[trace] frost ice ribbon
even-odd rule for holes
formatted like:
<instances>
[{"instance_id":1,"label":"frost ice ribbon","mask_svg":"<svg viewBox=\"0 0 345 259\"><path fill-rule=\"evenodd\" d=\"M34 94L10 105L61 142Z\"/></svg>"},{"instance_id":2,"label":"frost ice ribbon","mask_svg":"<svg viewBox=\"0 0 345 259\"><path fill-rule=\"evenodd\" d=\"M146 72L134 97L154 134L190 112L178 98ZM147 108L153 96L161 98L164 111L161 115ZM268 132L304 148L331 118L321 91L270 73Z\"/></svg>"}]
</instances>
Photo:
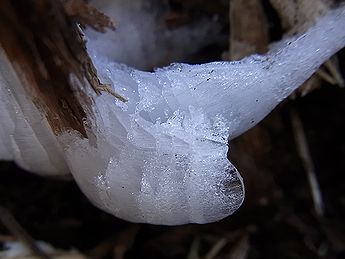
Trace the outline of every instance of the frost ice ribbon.
<instances>
[{"instance_id":1,"label":"frost ice ribbon","mask_svg":"<svg viewBox=\"0 0 345 259\"><path fill-rule=\"evenodd\" d=\"M89 51L103 83L111 84L114 90L128 100L126 104L116 101L112 96L104 95L96 97L89 123L90 130L88 139L81 138L78 134L70 131L58 136L58 147L63 146L62 154L70 171L87 197L98 207L118 217L135 222L172 225L190 223L205 223L219 220L233 213L242 203L244 196L242 180L234 166L227 159L228 141L252 127L266 116L273 108L313 74L320 65L345 45L345 7L340 7L322 18L304 34L295 38L284 40L266 55L254 55L237 62L217 62L199 65L175 64L152 73L139 71L116 63L99 54L95 43ZM2 135L13 134L9 129L1 124ZM7 102L4 114L14 120ZM43 145L43 152L49 155L50 151L45 150ZM11 148L6 152L11 154ZM36 136L39 143L41 138ZM17 129L24 131L29 129ZM48 158L54 161L54 157Z\"/></svg>"}]
</instances>

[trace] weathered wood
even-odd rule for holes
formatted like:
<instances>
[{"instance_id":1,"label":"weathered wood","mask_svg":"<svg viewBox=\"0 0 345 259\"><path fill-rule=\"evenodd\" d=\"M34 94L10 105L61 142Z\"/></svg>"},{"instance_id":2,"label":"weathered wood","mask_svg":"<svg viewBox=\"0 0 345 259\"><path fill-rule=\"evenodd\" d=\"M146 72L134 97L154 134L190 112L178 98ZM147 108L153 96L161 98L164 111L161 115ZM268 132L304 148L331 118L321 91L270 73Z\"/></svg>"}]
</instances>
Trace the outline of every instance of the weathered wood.
<instances>
[{"instance_id":1,"label":"weathered wood","mask_svg":"<svg viewBox=\"0 0 345 259\"><path fill-rule=\"evenodd\" d=\"M100 84L92 63L86 52L85 45L76 22L65 13L65 9L61 1L49 0L2 0L0 6L0 46L5 52L20 78L27 95L31 97L37 107L47 119L52 129L56 134L67 128L76 130L86 138L85 120L88 108L92 102L92 97L86 95L84 91L80 91L81 87L93 88L96 93Z\"/></svg>"}]
</instances>

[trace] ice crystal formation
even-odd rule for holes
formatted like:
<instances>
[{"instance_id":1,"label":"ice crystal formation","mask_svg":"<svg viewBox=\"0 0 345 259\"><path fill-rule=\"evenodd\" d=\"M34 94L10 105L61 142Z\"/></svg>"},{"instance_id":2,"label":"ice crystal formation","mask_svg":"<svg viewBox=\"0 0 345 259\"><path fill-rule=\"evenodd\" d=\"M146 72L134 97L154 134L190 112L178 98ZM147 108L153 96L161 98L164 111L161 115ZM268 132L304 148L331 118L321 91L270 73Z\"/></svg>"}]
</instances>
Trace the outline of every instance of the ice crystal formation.
<instances>
[{"instance_id":1,"label":"ice crystal formation","mask_svg":"<svg viewBox=\"0 0 345 259\"><path fill-rule=\"evenodd\" d=\"M93 113L88 122L89 130L87 139L72 131L67 131L55 138L36 111L30 119L22 115L23 110L35 110L34 105L19 91L15 81L10 78L9 68L1 67L1 120L10 123L1 123L0 134L2 143L0 153L2 159L13 159L25 168L35 171L54 173L69 170L82 190L95 205L116 216L130 221L170 225L213 222L232 214L242 203L244 196L242 179L236 169L227 159L228 141L254 126L295 89L311 76L321 64L345 45L345 7L340 7L322 18L304 34L297 37L283 40L265 55L254 55L237 62L216 62L198 65L176 64L150 72L140 71L119 63L105 54L101 39L104 35L86 32L89 51L102 82L111 85L112 90L124 96L129 101L124 103L107 94L94 97ZM28 147L35 147L36 153L28 153Z\"/></svg>"}]
</instances>

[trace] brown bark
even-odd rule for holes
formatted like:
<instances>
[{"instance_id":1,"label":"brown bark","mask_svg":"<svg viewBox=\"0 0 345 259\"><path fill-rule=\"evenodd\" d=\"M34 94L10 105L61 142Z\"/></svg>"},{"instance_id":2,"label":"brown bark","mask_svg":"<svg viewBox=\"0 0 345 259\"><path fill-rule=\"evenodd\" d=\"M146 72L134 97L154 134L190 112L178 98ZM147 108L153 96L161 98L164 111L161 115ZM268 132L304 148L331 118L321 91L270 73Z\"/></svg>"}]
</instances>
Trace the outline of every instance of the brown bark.
<instances>
[{"instance_id":1,"label":"brown bark","mask_svg":"<svg viewBox=\"0 0 345 259\"><path fill-rule=\"evenodd\" d=\"M265 53L267 50L267 46L269 41L267 21L260 1L256 0L231 0L229 15L230 21L230 54L229 58L232 60L239 60L246 56L256 53Z\"/></svg>"},{"instance_id":2,"label":"brown bark","mask_svg":"<svg viewBox=\"0 0 345 259\"><path fill-rule=\"evenodd\" d=\"M92 87L96 93L100 85L94 68L90 59L87 54L83 40L76 22L66 14L66 9L61 1L51 0L2 0L0 6L0 46L6 53L20 79L25 90L37 107L46 117L52 129L56 134L67 128L75 129L86 138L86 128L84 121L87 115L92 99L83 92L80 87ZM72 75L77 80L71 80Z\"/></svg>"}]
</instances>

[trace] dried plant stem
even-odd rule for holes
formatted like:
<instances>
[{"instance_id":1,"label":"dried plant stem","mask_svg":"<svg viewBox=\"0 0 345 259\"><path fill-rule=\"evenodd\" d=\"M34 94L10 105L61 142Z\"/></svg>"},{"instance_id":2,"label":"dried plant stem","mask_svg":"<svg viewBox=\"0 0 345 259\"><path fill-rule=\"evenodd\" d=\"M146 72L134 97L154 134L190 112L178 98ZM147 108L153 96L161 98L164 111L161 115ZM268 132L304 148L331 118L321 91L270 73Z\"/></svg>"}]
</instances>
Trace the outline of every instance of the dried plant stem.
<instances>
[{"instance_id":1,"label":"dried plant stem","mask_svg":"<svg viewBox=\"0 0 345 259\"><path fill-rule=\"evenodd\" d=\"M248 255L249 247L250 249L249 240L249 235L248 233L244 233L240 238L236 245L231 252L229 256L230 259L246 259Z\"/></svg>"},{"instance_id":2,"label":"dried plant stem","mask_svg":"<svg viewBox=\"0 0 345 259\"><path fill-rule=\"evenodd\" d=\"M225 238L222 238L218 240L207 254L205 257L205 259L212 259L216 258L216 257L222 249L228 242L229 241Z\"/></svg>"},{"instance_id":3,"label":"dried plant stem","mask_svg":"<svg viewBox=\"0 0 345 259\"><path fill-rule=\"evenodd\" d=\"M337 83L336 79L330 75L325 71L322 69L320 69L316 71L316 74L322 78L324 80L329 83L333 85L336 85Z\"/></svg>"},{"instance_id":4,"label":"dried plant stem","mask_svg":"<svg viewBox=\"0 0 345 259\"><path fill-rule=\"evenodd\" d=\"M45 259L49 259L50 257L39 248L36 244L34 240L23 228L16 220L12 214L5 207L1 206L0 207L0 220L3 224L12 234L14 236L18 238L33 254L39 258Z\"/></svg>"},{"instance_id":5,"label":"dried plant stem","mask_svg":"<svg viewBox=\"0 0 345 259\"><path fill-rule=\"evenodd\" d=\"M125 103L125 102L129 101L127 99L123 97L119 94L112 90L110 86L104 85L100 86L99 87L98 85L97 90L106 92L113 96L119 100Z\"/></svg>"},{"instance_id":6,"label":"dried plant stem","mask_svg":"<svg viewBox=\"0 0 345 259\"><path fill-rule=\"evenodd\" d=\"M308 145L306 136L303 128L303 124L300 117L295 109L292 108L290 113L292 126L296 144L299 155L301 159L306 172L312 195L314 206L315 211L318 216L323 216L324 212L324 205L319 185L315 172L315 168L312 159Z\"/></svg>"},{"instance_id":7,"label":"dried plant stem","mask_svg":"<svg viewBox=\"0 0 345 259\"><path fill-rule=\"evenodd\" d=\"M336 82L336 84L340 86L340 87L344 87L345 85L345 83L340 71L339 70L336 59L335 60L331 59L327 61L326 61L325 65Z\"/></svg>"}]
</instances>

